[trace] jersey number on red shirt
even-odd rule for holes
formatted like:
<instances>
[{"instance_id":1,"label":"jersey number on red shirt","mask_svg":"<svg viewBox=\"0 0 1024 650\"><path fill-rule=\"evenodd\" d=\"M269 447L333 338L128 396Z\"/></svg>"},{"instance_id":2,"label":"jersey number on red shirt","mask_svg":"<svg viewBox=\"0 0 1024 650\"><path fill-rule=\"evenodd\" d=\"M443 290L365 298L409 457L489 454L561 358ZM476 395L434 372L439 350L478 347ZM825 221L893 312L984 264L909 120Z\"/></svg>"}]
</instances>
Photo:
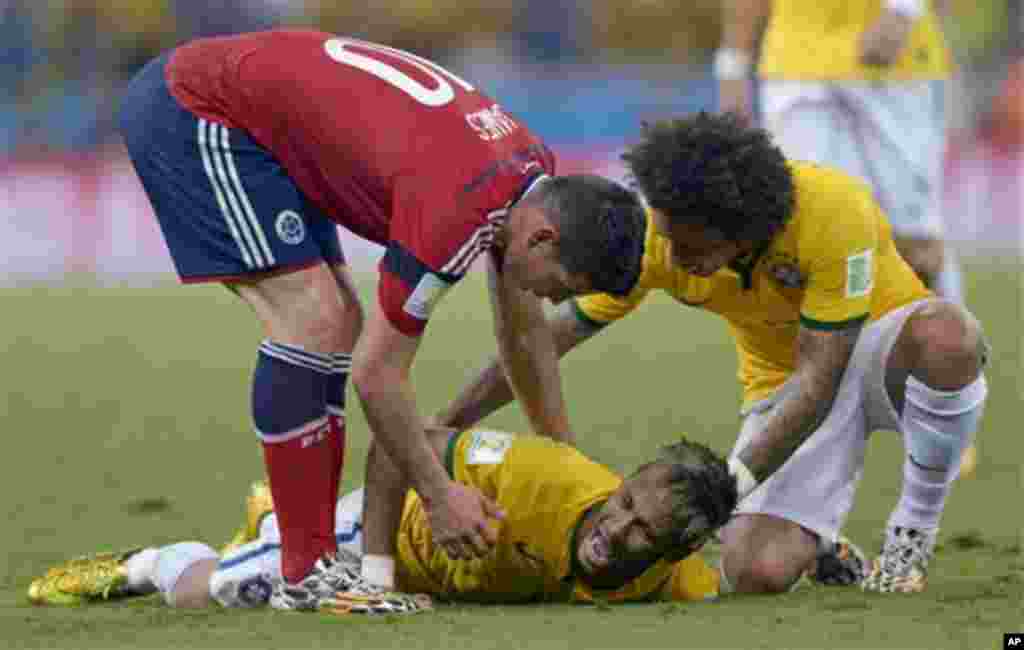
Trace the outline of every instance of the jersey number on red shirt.
<instances>
[{"instance_id":1,"label":"jersey number on red shirt","mask_svg":"<svg viewBox=\"0 0 1024 650\"><path fill-rule=\"evenodd\" d=\"M333 38L326 41L324 48L330 58L340 63L354 67L374 76L394 86L422 104L433 107L443 106L453 100L455 93L449 80L469 92L475 91L474 87L464 80L434 63L410 53L378 44L351 39ZM396 58L424 73L437 83L437 87L432 89L425 86L391 65L382 60L346 48L346 46L382 55L385 60L390 57Z\"/></svg>"}]
</instances>

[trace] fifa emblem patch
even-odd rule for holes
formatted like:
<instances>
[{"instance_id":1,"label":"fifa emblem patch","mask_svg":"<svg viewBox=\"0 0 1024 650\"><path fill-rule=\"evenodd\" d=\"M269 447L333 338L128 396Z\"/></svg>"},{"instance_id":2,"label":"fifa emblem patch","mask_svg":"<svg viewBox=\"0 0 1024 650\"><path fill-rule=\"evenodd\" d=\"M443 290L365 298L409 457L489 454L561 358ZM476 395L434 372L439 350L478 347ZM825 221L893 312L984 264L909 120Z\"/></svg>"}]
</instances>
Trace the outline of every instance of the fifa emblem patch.
<instances>
[{"instance_id":1,"label":"fifa emblem patch","mask_svg":"<svg viewBox=\"0 0 1024 650\"><path fill-rule=\"evenodd\" d=\"M805 279L801 273L796 259L787 255L777 254L767 260L768 272L778 283L784 287L793 289L802 288L805 283Z\"/></svg>"},{"instance_id":2,"label":"fifa emblem patch","mask_svg":"<svg viewBox=\"0 0 1024 650\"><path fill-rule=\"evenodd\" d=\"M509 433L485 430L472 432L472 440L466 453L466 465L494 465L502 462L506 453L511 446L513 439L513 435Z\"/></svg>"},{"instance_id":3,"label":"fifa emblem patch","mask_svg":"<svg viewBox=\"0 0 1024 650\"><path fill-rule=\"evenodd\" d=\"M280 240L289 245L299 245L305 238L306 231L304 222L302 218L297 212L290 210L284 210L276 217L275 228L276 232Z\"/></svg>"},{"instance_id":4,"label":"fifa emblem patch","mask_svg":"<svg viewBox=\"0 0 1024 650\"><path fill-rule=\"evenodd\" d=\"M873 287L873 251L869 249L847 258L846 298L856 298L866 296L870 293Z\"/></svg>"}]
</instances>

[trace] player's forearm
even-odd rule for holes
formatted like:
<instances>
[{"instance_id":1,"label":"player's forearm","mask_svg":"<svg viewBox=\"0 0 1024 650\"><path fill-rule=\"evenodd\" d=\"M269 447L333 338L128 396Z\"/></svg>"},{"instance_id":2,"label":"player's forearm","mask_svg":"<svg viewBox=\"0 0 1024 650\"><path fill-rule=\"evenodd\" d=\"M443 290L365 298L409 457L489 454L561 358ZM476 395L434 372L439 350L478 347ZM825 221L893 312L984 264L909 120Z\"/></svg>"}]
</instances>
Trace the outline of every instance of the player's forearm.
<instances>
[{"instance_id":1,"label":"player's forearm","mask_svg":"<svg viewBox=\"0 0 1024 650\"><path fill-rule=\"evenodd\" d=\"M435 419L439 424L459 428L471 426L516 398L500 356L491 361L445 410L438 414ZM558 307L556 312L547 322L559 358L585 340L595 335L602 328L592 323L579 319L571 301L567 301Z\"/></svg>"},{"instance_id":2,"label":"player's forearm","mask_svg":"<svg viewBox=\"0 0 1024 650\"><path fill-rule=\"evenodd\" d=\"M434 453L425 433L423 420L416 411L415 398L406 374L396 368L382 364L363 375L357 377L355 383L365 416L376 441L408 482L423 498L428 500L441 493L447 481L446 472Z\"/></svg>"},{"instance_id":3,"label":"player's forearm","mask_svg":"<svg viewBox=\"0 0 1024 650\"><path fill-rule=\"evenodd\" d=\"M755 434L747 447L738 453L737 458L757 482L766 480L820 427L830 412L861 328L859 323L842 329L828 330L800 329L797 340L797 368L786 387L787 395L777 404L763 429Z\"/></svg>"},{"instance_id":4,"label":"player's forearm","mask_svg":"<svg viewBox=\"0 0 1024 650\"><path fill-rule=\"evenodd\" d=\"M772 0L724 0L722 4L722 37L719 49L729 49L742 51L752 55L756 49L762 31L771 11Z\"/></svg>"},{"instance_id":5,"label":"player's forearm","mask_svg":"<svg viewBox=\"0 0 1024 650\"><path fill-rule=\"evenodd\" d=\"M570 444L574 442L569 423L561 386L561 377L559 369L559 356L551 330L542 323L517 335L501 336L500 346L502 365L514 391L529 419L535 432Z\"/></svg>"},{"instance_id":6,"label":"player's forearm","mask_svg":"<svg viewBox=\"0 0 1024 650\"><path fill-rule=\"evenodd\" d=\"M494 357L446 408L435 416L435 420L439 425L463 429L473 426L491 414L514 400L515 395L507 379L500 357Z\"/></svg>"},{"instance_id":7,"label":"player's forearm","mask_svg":"<svg viewBox=\"0 0 1024 650\"><path fill-rule=\"evenodd\" d=\"M738 455L739 460L747 467L759 483L767 479L789 459L799 446L813 434L825 420L835 399L836 386L816 384L813 377L805 376L794 379L795 392L775 406L774 413L765 426Z\"/></svg>"}]
</instances>

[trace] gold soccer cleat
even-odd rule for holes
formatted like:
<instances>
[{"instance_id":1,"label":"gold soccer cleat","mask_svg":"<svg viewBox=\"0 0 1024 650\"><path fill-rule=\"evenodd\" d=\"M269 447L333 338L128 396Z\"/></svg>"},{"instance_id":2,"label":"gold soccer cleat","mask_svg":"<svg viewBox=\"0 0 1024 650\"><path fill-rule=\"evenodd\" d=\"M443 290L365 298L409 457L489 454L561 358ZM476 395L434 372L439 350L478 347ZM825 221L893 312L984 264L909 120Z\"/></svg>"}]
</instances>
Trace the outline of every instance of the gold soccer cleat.
<instances>
[{"instance_id":1,"label":"gold soccer cleat","mask_svg":"<svg viewBox=\"0 0 1024 650\"><path fill-rule=\"evenodd\" d=\"M264 480L259 480L252 483L249 494L246 500L246 518L244 523L236 532L230 541L222 547L220 554L224 555L235 550L243 545L258 539L263 518L273 512L273 501L268 482Z\"/></svg>"},{"instance_id":2,"label":"gold soccer cleat","mask_svg":"<svg viewBox=\"0 0 1024 650\"><path fill-rule=\"evenodd\" d=\"M116 599L133 595L127 588L127 573L124 562L143 548L140 547L124 551L103 553L75 558L48 570L44 576L33 581L29 587L27 596L30 602L39 605L79 605L95 601Z\"/></svg>"}]
</instances>

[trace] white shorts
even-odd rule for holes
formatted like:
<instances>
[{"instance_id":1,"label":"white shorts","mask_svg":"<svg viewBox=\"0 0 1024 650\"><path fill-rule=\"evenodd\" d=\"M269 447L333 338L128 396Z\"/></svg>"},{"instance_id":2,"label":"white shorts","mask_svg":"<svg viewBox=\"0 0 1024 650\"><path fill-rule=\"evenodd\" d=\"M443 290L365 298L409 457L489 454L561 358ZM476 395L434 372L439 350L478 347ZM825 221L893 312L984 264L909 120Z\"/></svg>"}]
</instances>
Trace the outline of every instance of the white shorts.
<instances>
[{"instance_id":1,"label":"white shorts","mask_svg":"<svg viewBox=\"0 0 1024 650\"><path fill-rule=\"evenodd\" d=\"M889 398L885 385L886 360L908 317L932 299L928 298L907 305L864 327L860 334L831 411L823 423L796 451L783 466L742 501L736 510L737 514L767 514L794 522L828 540L836 540L852 506L857 485L862 475L866 443L869 433L881 429L900 431L899 417ZM732 453L735 457L763 426L779 399L788 392L784 384L774 396L755 405L746 414L740 434Z\"/></svg>"},{"instance_id":2,"label":"white shorts","mask_svg":"<svg viewBox=\"0 0 1024 650\"><path fill-rule=\"evenodd\" d=\"M888 217L897 236L911 238L934 238L943 234L940 214L942 161L945 149L945 121L941 98L941 82L929 81L890 82L886 83L798 81L767 79L761 83L761 103L765 126L787 157L833 166L865 180L872 186L876 198Z\"/></svg>"},{"instance_id":3,"label":"white shorts","mask_svg":"<svg viewBox=\"0 0 1024 650\"><path fill-rule=\"evenodd\" d=\"M263 606L268 602L273 586L282 579L281 566L280 534L275 513L264 518L258 539L242 546L223 556L217 569L210 578L210 592L213 598L226 607L249 608ZM358 555L362 556L362 531L363 489L357 489L339 499L336 508L336 537L339 548L344 548Z\"/></svg>"}]
</instances>

